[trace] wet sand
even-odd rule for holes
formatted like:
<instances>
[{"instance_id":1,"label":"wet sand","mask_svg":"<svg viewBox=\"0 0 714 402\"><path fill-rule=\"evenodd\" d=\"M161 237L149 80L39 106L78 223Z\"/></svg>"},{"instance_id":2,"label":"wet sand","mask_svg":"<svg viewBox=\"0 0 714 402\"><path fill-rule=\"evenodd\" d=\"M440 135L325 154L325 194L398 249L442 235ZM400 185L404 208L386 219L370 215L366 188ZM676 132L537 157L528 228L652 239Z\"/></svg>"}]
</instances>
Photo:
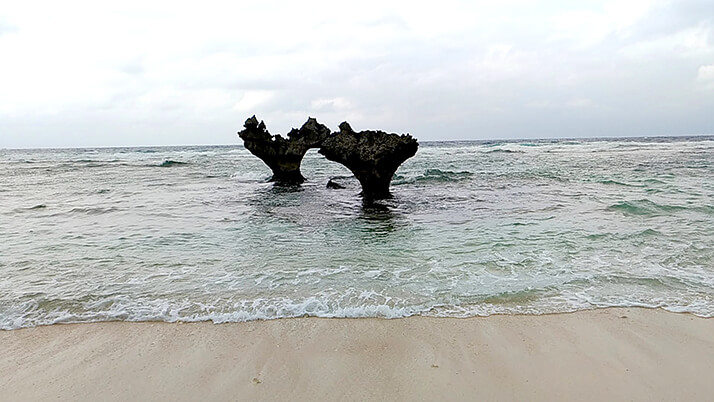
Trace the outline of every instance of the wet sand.
<instances>
[{"instance_id":1,"label":"wet sand","mask_svg":"<svg viewBox=\"0 0 714 402\"><path fill-rule=\"evenodd\" d=\"M610 309L540 316L497 316L463 319L415 317L403 319L334 319L304 318L215 325L211 323L134 323L120 322L58 325L0 332L0 389L4 400L403 400L710 400L714 392L714 320L655 309Z\"/></svg>"}]
</instances>

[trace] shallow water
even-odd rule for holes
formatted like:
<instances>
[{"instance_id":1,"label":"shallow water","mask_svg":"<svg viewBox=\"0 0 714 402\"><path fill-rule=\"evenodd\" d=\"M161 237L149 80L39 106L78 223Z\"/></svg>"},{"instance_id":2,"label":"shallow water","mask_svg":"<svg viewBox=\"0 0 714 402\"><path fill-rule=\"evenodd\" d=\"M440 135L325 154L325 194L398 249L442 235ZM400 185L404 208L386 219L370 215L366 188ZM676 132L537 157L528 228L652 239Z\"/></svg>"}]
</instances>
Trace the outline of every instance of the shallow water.
<instances>
[{"instance_id":1,"label":"shallow water","mask_svg":"<svg viewBox=\"0 0 714 402\"><path fill-rule=\"evenodd\" d=\"M32 150L0 150L0 328L9 329L52 323L115 320L211 321L222 322L309 315L327 317L471 316L504 313L538 314L615 306L648 306L714 317L714 137L660 139L423 143L416 156L402 165L392 183L394 198L366 207L359 197L359 184L346 169L310 151L303 162L303 173L310 181L299 187L279 187L265 181L271 174L262 162L241 147L193 147ZM331 178L347 188L336 190L324 187Z\"/></svg>"}]
</instances>

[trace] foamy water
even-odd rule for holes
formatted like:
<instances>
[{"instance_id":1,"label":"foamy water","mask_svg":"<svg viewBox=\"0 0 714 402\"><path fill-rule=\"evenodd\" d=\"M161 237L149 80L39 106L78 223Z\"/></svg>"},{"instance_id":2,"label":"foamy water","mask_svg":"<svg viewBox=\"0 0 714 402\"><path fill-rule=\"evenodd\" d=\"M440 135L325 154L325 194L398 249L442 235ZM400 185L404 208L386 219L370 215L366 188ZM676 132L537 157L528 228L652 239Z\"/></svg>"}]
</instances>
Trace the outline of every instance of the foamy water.
<instances>
[{"instance_id":1,"label":"foamy water","mask_svg":"<svg viewBox=\"0 0 714 402\"><path fill-rule=\"evenodd\" d=\"M10 329L53 323L117 320L207 321L226 322L301 316L342 317L467 316L506 313L538 314L615 306L647 306L714 317L714 140L695 136L687 139L662 139L422 144L418 153L401 167L392 183L394 198L373 206L362 205L357 182L346 169L310 151L303 163L303 174L310 180L301 187L277 187L265 181L271 174L261 161L240 147L201 147L35 150L0 150L0 329ZM347 187L341 190L326 189L325 184L331 178Z\"/></svg>"}]
</instances>

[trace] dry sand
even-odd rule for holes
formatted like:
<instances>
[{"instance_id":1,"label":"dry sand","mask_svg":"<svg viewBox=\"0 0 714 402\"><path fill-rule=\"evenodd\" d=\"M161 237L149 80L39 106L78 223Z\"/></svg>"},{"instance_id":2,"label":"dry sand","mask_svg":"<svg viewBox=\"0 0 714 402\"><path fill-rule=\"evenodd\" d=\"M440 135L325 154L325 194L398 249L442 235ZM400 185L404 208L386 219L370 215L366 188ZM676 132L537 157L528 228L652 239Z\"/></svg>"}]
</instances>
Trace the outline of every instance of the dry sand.
<instances>
[{"instance_id":1,"label":"dry sand","mask_svg":"<svg viewBox=\"0 0 714 402\"><path fill-rule=\"evenodd\" d=\"M43 400L578 400L712 400L714 396L714 320L648 309L610 309L565 314L538 316L498 316L464 319L414 317L405 319L331 319L303 318L230 324L106 323L59 325L0 332L0 399L8 401Z\"/></svg>"}]
</instances>

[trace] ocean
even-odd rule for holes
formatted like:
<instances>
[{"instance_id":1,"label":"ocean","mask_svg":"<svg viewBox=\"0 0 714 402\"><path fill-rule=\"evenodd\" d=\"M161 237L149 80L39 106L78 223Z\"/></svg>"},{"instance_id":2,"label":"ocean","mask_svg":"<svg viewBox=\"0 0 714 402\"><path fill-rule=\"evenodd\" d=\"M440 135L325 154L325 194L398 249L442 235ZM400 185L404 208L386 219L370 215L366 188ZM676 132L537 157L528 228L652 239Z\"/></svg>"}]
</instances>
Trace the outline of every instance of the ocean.
<instances>
[{"instance_id":1,"label":"ocean","mask_svg":"<svg viewBox=\"0 0 714 402\"><path fill-rule=\"evenodd\" d=\"M714 316L714 137L449 142L422 142L416 155L403 164L392 181L393 198L370 205L361 202L359 184L347 169L310 150L301 164L306 183L292 188L269 183L270 170L240 145L216 146L20 150L0 150L0 328L5 330L48 324L105 321L212 321L216 323L301 316L398 318L412 315L462 317L502 314L542 314L621 306L656 307L708 317ZM344 185L344 189L326 189L329 179Z\"/></svg>"}]
</instances>

